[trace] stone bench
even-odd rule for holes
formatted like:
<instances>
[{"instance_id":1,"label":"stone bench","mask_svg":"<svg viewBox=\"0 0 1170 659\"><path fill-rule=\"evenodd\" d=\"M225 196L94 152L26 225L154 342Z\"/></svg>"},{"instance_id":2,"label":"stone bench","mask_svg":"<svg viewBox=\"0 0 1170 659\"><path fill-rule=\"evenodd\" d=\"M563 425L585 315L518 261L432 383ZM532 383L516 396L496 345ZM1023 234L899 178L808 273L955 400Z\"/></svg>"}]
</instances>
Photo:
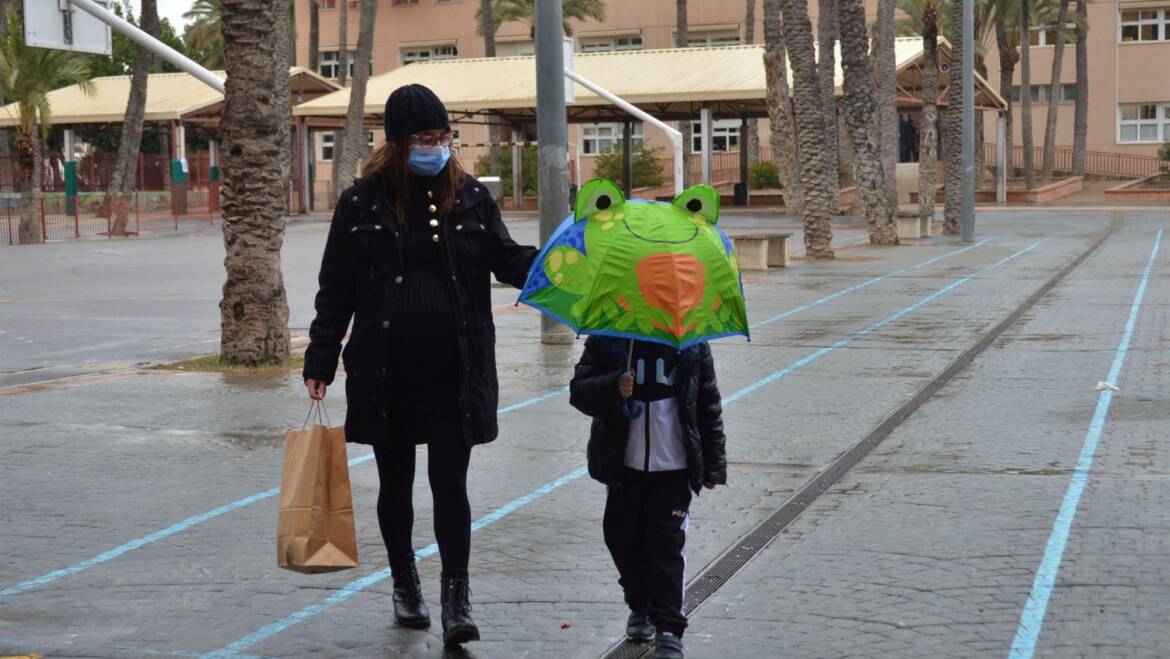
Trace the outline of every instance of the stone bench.
<instances>
[{"instance_id":1,"label":"stone bench","mask_svg":"<svg viewBox=\"0 0 1170 659\"><path fill-rule=\"evenodd\" d=\"M911 240L930 235L930 226L929 221L924 222L922 217L916 211L900 210L895 213L895 218L897 226L897 235L900 240Z\"/></svg>"},{"instance_id":2,"label":"stone bench","mask_svg":"<svg viewBox=\"0 0 1170 659\"><path fill-rule=\"evenodd\" d=\"M770 267L787 267L790 262L788 246L788 239L794 234L775 232L766 232L731 236L735 248L740 270L766 270Z\"/></svg>"}]
</instances>

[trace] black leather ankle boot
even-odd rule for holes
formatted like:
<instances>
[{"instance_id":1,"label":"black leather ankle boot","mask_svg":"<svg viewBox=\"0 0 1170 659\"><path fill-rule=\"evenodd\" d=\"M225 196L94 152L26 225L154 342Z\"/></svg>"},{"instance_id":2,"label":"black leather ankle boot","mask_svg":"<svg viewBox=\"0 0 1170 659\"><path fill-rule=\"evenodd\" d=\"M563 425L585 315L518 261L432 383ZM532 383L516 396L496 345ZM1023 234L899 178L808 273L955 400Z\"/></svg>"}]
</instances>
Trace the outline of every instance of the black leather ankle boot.
<instances>
[{"instance_id":1,"label":"black leather ankle boot","mask_svg":"<svg viewBox=\"0 0 1170 659\"><path fill-rule=\"evenodd\" d=\"M442 576L441 589L442 621L444 644L453 645L479 640L479 631L471 617L469 578L466 569L450 573L444 572Z\"/></svg>"},{"instance_id":2,"label":"black leather ankle boot","mask_svg":"<svg viewBox=\"0 0 1170 659\"><path fill-rule=\"evenodd\" d=\"M418 572L413 561L400 573L394 572L393 578L394 582L393 597L395 622L402 626L412 628L425 628L430 626L429 611L423 599Z\"/></svg>"}]
</instances>

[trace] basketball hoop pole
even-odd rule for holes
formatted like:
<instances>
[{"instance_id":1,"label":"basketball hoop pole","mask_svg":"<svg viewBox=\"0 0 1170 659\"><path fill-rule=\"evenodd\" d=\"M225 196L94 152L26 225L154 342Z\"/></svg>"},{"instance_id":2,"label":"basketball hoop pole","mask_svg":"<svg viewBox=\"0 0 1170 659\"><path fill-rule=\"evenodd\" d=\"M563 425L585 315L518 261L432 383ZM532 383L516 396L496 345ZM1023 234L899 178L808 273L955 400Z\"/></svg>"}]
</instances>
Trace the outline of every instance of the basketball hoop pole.
<instances>
[{"instance_id":1,"label":"basketball hoop pole","mask_svg":"<svg viewBox=\"0 0 1170 659\"><path fill-rule=\"evenodd\" d=\"M177 67L195 77L220 93L224 93L224 82L205 68L166 45L104 7L90 0L68 0L69 3L93 16L134 41L151 52L161 57Z\"/></svg>"}]
</instances>

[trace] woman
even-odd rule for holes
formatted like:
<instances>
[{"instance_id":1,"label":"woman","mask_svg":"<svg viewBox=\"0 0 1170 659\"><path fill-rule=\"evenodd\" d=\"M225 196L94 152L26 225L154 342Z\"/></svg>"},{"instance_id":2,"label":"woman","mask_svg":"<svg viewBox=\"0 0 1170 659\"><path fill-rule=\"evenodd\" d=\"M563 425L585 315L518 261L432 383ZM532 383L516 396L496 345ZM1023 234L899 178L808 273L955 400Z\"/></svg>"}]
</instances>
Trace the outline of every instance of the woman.
<instances>
[{"instance_id":1,"label":"woman","mask_svg":"<svg viewBox=\"0 0 1170 659\"><path fill-rule=\"evenodd\" d=\"M465 173L450 151L453 136L445 107L432 91L418 84L397 88L387 100L384 116L386 139L363 167L363 177L340 196L326 241L303 376L311 398L320 400L333 380L340 351L346 375L346 440L373 445L380 481L377 513L394 579L395 621L406 627L429 627L429 612L423 600L411 540L415 445L428 444L428 474L434 502L434 528L442 560L441 599L444 642L452 645L480 638L470 614L468 571L471 520L465 480L472 446L492 441L497 435L498 386L495 367L494 330L490 299L490 275L521 288L537 249L515 244L501 220L499 210L487 189ZM343 353L340 346L352 316L354 328Z\"/></svg>"}]
</instances>

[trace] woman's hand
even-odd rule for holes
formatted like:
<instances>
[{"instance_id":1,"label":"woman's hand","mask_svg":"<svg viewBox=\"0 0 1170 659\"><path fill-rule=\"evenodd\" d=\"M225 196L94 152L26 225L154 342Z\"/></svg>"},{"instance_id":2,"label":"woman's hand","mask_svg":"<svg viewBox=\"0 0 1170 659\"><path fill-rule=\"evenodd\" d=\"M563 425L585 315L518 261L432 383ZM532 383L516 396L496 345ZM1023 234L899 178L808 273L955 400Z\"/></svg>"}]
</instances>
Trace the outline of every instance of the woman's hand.
<instances>
[{"instance_id":1,"label":"woman's hand","mask_svg":"<svg viewBox=\"0 0 1170 659\"><path fill-rule=\"evenodd\" d=\"M618 381L618 388L620 395L624 398L630 398L633 393L634 380L632 372L625 372L620 377Z\"/></svg>"},{"instance_id":2,"label":"woman's hand","mask_svg":"<svg viewBox=\"0 0 1170 659\"><path fill-rule=\"evenodd\" d=\"M308 390L309 396L312 400L321 401L326 395L327 384L322 380L310 378L305 380L305 384Z\"/></svg>"}]
</instances>

